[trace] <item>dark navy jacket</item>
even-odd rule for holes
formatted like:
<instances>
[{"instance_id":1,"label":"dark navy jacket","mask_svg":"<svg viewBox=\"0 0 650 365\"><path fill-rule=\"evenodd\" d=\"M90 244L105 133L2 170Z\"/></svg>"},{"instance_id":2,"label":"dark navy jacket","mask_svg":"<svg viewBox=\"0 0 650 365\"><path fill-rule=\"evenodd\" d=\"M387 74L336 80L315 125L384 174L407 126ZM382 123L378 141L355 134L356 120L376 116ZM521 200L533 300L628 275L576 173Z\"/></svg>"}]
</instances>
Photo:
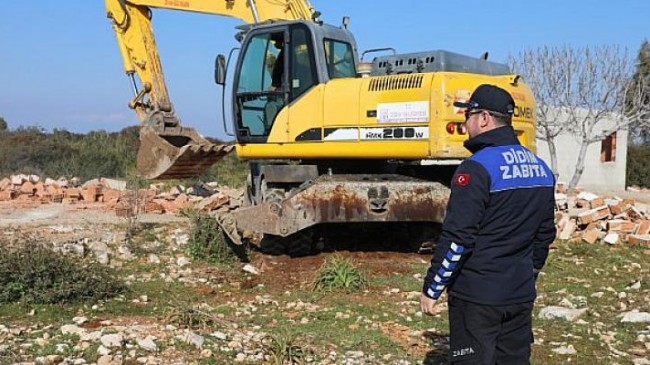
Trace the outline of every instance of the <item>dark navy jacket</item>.
<instances>
[{"instance_id":1,"label":"dark navy jacket","mask_svg":"<svg viewBox=\"0 0 650 365\"><path fill-rule=\"evenodd\" d=\"M481 134L465 142L465 146L474 154L458 167L451 184L451 193L441 235L425 280L423 291L428 297L437 299L447 287L449 295L480 304L495 305L506 305L533 301L536 297L534 273L542 268L547 258L549 246L555 238L556 232L554 221L554 176L547 164L519 143L512 128L508 125Z\"/></svg>"}]
</instances>

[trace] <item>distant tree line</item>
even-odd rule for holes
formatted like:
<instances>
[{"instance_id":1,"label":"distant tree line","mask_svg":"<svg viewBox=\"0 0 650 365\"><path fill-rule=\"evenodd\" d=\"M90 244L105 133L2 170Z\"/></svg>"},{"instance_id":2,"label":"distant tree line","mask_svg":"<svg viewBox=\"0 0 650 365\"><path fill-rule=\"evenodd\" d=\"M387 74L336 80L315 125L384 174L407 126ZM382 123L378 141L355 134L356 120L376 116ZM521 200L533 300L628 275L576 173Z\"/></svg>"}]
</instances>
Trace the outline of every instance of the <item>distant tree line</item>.
<instances>
[{"instance_id":1,"label":"distant tree line","mask_svg":"<svg viewBox=\"0 0 650 365\"><path fill-rule=\"evenodd\" d=\"M44 178L78 177L83 181L101 177L124 179L137 178L136 163L136 156L139 145L139 126L128 127L118 132L94 131L84 134L80 134L58 129L48 132L39 127L19 127L13 130L7 127L7 121L0 117L0 178L20 173L38 175ZM233 152L210 169L198 180L205 181L216 181L228 186L241 186L245 180L247 169L245 163L238 160ZM224 143L215 139L211 140L216 143Z\"/></svg>"}]
</instances>

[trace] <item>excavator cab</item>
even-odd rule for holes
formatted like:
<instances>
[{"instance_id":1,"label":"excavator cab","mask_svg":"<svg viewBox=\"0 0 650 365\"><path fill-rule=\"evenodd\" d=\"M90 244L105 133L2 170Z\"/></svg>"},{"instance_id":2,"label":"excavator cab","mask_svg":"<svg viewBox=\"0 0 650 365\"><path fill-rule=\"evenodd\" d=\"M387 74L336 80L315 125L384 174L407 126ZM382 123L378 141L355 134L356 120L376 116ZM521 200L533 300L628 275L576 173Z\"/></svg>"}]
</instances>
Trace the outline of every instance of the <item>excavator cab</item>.
<instances>
[{"instance_id":1,"label":"excavator cab","mask_svg":"<svg viewBox=\"0 0 650 365\"><path fill-rule=\"evenodd\" d=\"M301 23L288 25L286 24L252 29L243 42L241 54L235 70L233 93L234 106L233 111L236 137L239 143L262 143L266 142L278 113L286 106L310 88L317 84L317 76L314 61L314 53L309 30Z\"/></svg>"},{"instance_id":2,"label":"excavator cab","mask_svg":"<svg viewBox=\"0 0 650 365\"><path fill-rule=\"evenodd\" d=\"M271 32L266 32L250 37L245 50L236 77L236 118L239 123L236 129L237 139L241 137L250 142L263 142L269 134L277 113L284 107L286 101L285 94L286 77L285 72L284 29L276 29Z\"/></svg>"},{"instance_id":3,"label":"excavator cab","mask_svg":"<svg viewBox=\"0 0 650 365\"><path fill-rule=\"evenodd\" d=\"M291 22L274 23L250 27L242 43L242 50L234 71L233 84L233 110L235 134L238 143L245 144L266 143L276 119L281 110L291 104L315 86L327 82L330 78L355 77L355 58L353 47L354 41L347 31L313 22L295 21ZM224 74L223 65L217 65L216 74Z\"/></svg>"}]
</instances>

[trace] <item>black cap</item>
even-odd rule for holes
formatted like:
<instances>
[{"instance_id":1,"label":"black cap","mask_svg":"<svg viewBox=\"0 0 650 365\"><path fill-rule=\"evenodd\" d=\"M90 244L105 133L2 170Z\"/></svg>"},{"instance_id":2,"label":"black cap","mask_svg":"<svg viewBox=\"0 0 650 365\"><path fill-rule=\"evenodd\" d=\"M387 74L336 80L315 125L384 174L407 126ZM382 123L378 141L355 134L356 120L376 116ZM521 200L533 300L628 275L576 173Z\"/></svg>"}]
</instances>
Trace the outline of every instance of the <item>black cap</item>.
<instances>
[{"instance_id":1,"label":"black cap","mask_svg":"<svg viewBox=\"0 0 650 365\"><path fill-rule=\"evenodd\" d=\"M483 84L476 88L476 89L472 94L468 102L454 102L454 106L462 108L475 109L481 109L495 112L507 115L512 115L514 112L515 103L511 95L505 90L496 86L487 84Z\"/></svg>"}]
</instances>

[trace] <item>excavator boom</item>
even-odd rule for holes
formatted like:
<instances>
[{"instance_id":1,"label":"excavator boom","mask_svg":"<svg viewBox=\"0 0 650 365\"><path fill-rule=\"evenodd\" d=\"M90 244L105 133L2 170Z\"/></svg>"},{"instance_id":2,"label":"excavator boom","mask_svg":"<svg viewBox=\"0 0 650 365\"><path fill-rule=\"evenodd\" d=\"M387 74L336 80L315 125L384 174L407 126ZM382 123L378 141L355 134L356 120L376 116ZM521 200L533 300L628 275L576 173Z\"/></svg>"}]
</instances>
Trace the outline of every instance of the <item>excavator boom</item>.
<instances>
[{"instance_id":1,"label":"excavator boom","mask_svg":"<svg viewBox=\"0 0 650 365\"><path fill-rule=\"evenodd\" d=\"M179 178L198 176L215 162L230 152L234 146L213 144L191 128L182 127L179 119L176 115L168 93L151 23L151 8L170 9L234 17L250 24L271 20L287 20L310 19L314 10L307 0L221 0L203 1L181 0L105 0L107 16L111 21L122 57L123 66L126 73L131 79L134 97L129 103L129 107L135 110L142 123L140 134L140 146L137 159L138 169L145 178L152 179Z\"/></svg>"}]
</instances>

